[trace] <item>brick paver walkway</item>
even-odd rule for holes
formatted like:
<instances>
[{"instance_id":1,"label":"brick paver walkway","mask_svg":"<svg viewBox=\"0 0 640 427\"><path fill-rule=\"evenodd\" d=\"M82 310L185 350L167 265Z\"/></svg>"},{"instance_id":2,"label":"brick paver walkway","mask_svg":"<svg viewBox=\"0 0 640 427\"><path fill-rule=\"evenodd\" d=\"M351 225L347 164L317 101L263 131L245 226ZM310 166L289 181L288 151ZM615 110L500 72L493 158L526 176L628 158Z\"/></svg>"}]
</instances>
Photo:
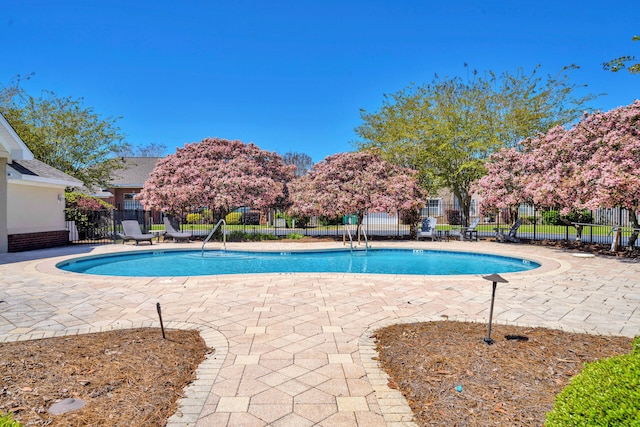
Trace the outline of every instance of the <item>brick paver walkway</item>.
<instances>
[{"instance_id":1,"label":"brick paver walkway","mask_svg":"<svg viewBox=\"0 0 640 427\"><path fill-rule=\"evenodd\" d=\"M411 426L412 415L400 393L387 387L387 376L377 368L371 335L377 327L397 322L451 319L487 322L492 285L478 276L429 277L338 274L282 274L196 277L130 278L89 276L57 271L54 264L72 256L147 249L143 246L112 245L94 248L78 247L0 255L0 342L141 326L158 326L156 302L161 302L165 327L198 328L209 345L217 350L199 368L197 381L188 389L177 414L170 419L170 426ZM543 263L539 270L503 275L510 283L498 286L493 323L540 326L600 334L635 336L640 333L640 265L637 261L603 257L581 258L562 251L524 245L497 244L492 242L373 242L374 247L430 248L489 252L527 258ZM301 248L342 247L339 243L277 243L229 244L228 249L293 250ZM200 247L196 244L160 244L153 249Z\"/></svg>"}]
</instances>

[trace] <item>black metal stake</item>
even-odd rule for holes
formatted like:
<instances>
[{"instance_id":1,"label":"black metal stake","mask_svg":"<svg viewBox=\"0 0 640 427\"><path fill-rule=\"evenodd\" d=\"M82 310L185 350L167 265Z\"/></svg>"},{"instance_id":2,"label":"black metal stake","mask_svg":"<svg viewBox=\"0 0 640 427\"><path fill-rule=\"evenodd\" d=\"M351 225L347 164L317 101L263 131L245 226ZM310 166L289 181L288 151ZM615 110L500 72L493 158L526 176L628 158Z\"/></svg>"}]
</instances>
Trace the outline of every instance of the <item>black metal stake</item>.
<instances>
[{"instance_id":1,"label":"black metal stake","mask_svg":"<svg viewBox=\"0 0 640 427\"><path fill-rule=\"evenodd\" d=\"M498 283L494 281L493 283L492 296L490 308L490 313L489 317L488 330L487 336L488 337L484 338L484 342L490 345L494 343L493 339L491 338L491 334L492 318L494 305L495 295L497 284Z\"/></svg>"},{"instance_id":2,"label":"black metal stake","mask_svg":"<svg viewBox=\"0 0 640 427\"><path fill-rule=\"evenodd\" d=\"M159 301L156 305L161 327L163 339L166 339L165 332L162 319L161 311L161 307Z\"/></svg>"},{"instance_id":3,"label":"black metal stake","mask_svg":"<svg viewBox=\"0 0 640 427\"><path fill-rule=\"evenodd\" d=\"M494 343L494 341L491 337L491 332L492 320L494 305L495 295L497 284L497 282L508 283L508 281L497 274L493 274L491 275L482 277L486 280L492 281L492 295L490 309L487 338L484 338L484 342L490 345Z\"/></svg>"}]
</instances>

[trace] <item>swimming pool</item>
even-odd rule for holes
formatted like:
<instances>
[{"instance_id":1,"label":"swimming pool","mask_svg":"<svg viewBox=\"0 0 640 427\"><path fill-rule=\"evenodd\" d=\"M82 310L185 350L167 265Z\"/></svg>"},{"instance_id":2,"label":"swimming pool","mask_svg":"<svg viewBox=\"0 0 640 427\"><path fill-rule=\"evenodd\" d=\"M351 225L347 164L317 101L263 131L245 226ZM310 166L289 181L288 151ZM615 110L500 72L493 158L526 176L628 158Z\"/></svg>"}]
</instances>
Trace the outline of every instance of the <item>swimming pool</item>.
<instances>
[{"instance_id":1,"label":"swimming pool","mask_svg":"<svg viewBox=\"0 0 640 427\"><path fill-rule=\"evenodd\" d=\"M202 253L198 250L159 250L139 251L122 254L107 255L77 258L59 263L55 266L65 271L95 275L147 277L219 275L266 273L353 273L419 275L442 275L487 274L525 271L537 268L541 265L531 260L494 255L464 252L406 249L372 249L366 252L343 250L274 252L225 251L213 250Z\"/></svg>"}]
</instances>

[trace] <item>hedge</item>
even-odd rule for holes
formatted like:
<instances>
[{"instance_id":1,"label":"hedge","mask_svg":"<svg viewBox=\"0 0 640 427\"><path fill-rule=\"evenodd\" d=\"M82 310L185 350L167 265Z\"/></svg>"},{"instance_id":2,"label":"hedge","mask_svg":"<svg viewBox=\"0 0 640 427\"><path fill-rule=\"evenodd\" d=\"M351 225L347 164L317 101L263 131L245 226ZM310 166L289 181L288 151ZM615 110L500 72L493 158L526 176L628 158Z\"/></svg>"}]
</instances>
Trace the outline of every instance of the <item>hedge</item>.
<instances>
[{"instance_id":1,"label":"hedge","mask_svg":"<svg viewBox=\"0 0 640 427\"><path fill-rule=\"evenodd\" d=\"M640 335L633 340L633 349L631 353L604 359L586 364L585 368L575 377L571 381L556 398L553 410L547 414L545 427L597 427L601 426L634 427L640 426Z\"/></svg>"}]
</instances>

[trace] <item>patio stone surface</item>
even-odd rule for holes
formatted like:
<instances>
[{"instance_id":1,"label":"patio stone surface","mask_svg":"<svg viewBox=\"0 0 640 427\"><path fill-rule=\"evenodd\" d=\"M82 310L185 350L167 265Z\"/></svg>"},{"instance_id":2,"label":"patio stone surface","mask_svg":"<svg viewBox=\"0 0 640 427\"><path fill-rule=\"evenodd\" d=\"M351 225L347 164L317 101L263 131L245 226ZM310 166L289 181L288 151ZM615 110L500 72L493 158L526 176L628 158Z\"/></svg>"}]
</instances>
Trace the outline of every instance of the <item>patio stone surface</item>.
<instances>
[{"instance_id":1,"label":"patio stone surface","mask_svg":"<svg viewBox=\"0 0 640 427\"><path fill-rule=\"evenodd\" d=\"M198 368L196 381L186 389L177 413L169 419L169 427L198 426L413 426L411 411L399 391L387 388L388 376L378 368L372 335L376 329L393 323L437 320L488 321L492 284L478 275L450 276L427 276L313 273L174 277L105 277L62 272L54 265L72 257L149 249L147 245L110 245L91 247L78 246L0 255L0 343L126 328L159 326L156 303L160 303L166 328L197 328L209 346L216 349ZM497 287L493 323L544 327L595 334L634 336L640 334L640 264L635 260L607 257L579 258L566 251L537 246L474 242L372 242L373 248L441 249L491 253L520 257L539 262L543 266L530 272L501 274L510 282ZM290 251L303 249L344 248L341 242L260 242L227 244L227 249ZM150 249L158 250L179 248L200 249L201 243L155 243Z\"/></svg>"}]
</instances>

